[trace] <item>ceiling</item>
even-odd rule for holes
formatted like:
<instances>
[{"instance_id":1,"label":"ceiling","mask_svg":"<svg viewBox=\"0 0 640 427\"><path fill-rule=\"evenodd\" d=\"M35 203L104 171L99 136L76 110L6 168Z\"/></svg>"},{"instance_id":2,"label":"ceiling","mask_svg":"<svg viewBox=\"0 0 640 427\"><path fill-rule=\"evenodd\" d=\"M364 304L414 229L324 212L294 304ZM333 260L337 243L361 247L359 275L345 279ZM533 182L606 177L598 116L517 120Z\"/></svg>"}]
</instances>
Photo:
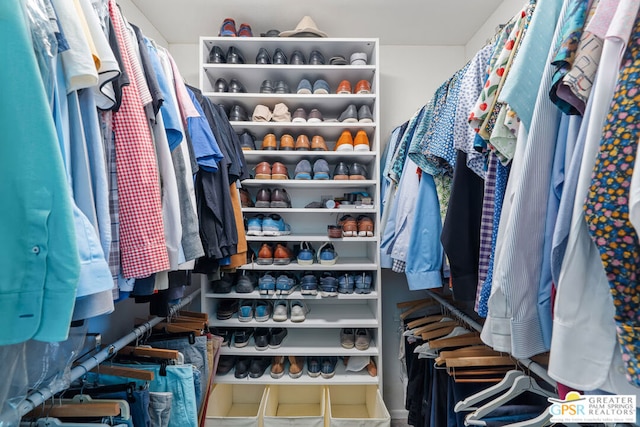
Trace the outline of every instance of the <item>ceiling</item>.
<instances>
[{"instance_id":1,"label":"ceiling","mask_svg":"<svg viewBox=\"0 0 640 427\"><path fill-rule=\"evenodd\" d=\"M311 16L319 29L327 33L329 37L348 38L379 38L382 45L465 45L499 5L503 0L350 0L225 0L131 0L169 43L197 43L199 36L216 36L224 18L233 18L237 25L244 22L251 25L254 36L273 28L282 31L294 29L304 15Z\"/></svg>"}]
</instances>

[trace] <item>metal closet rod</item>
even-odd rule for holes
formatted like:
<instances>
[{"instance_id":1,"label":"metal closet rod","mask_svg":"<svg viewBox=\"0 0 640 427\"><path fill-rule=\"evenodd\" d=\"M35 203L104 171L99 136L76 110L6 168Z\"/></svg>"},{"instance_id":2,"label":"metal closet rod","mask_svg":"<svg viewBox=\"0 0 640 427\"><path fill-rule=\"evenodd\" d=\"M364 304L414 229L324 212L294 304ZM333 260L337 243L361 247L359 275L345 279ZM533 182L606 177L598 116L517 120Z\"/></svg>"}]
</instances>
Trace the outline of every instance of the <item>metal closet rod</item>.
<instances>
[{"instance_id":1,"label":"metal closet rod","mask_svg":"<svg viewBox=\"0 0 640 427\"><path fill-rule=\"evenodd\" d=\"M157 324L165 320L165 317L157 317L138 326L131 332L108 346L80 364L71 369L70 374L70 382L75 381L123 348L133 341L142 337ZM44 387L33 391L25 398L17 408L21 418L22 417L58 393L64 390L64 388L54 389L48 387ZM178 303L170 307L168 317L175 315L179 310L192 302L194 298L200 294L201 289L197 289Z\"/></svg>"},{"instance_id":2,"label":"metal closet rod","mask_svg":"<svg viewBox=\"0 0 640 427\"><path fill-rule=\"evenodd\" d=\"M454 306L439 295L430 290L426 290L427 294L432 298L440 303L444 307L448 309L451 313L463 321L478 332L482 332L482 326L466 314ZM557 382L549 376L545 368L532 360L527 358L528 359L516 359L520 364L535 374L543 380L555 388L557 387Z\"/></svg>"}]
</instances>

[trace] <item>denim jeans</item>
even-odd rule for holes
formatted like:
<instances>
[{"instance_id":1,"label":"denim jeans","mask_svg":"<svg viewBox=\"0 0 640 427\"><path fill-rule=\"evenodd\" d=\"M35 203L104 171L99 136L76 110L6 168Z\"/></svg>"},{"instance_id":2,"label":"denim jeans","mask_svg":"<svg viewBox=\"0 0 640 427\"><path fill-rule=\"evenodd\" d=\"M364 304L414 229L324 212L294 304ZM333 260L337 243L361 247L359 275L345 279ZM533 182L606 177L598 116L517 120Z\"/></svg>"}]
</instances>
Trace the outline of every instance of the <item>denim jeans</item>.
<instances>
[{"instance_id":1,"label":"denim jeans","mask_svg":"<svg viewBox=\"0 0 640 427\"><path fill-rule=\"evenodd\" d=\"M150 392L149 412L153 427L168 427L171 416L171 409L173 397L172 393L166 392Z\"/></svg>"}]
</instances>

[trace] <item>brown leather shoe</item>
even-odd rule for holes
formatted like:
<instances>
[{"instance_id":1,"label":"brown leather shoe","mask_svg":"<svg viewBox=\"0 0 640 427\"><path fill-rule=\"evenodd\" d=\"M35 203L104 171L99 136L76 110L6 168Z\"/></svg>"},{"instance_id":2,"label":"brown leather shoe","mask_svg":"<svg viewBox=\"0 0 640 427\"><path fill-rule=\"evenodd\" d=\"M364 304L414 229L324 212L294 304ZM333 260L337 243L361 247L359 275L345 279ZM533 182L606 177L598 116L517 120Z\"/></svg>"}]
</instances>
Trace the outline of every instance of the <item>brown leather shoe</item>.
<instances>
[{"instance_id":1,"label":"brown leather shoe","mask_svg":"<svg viewBox=\"0 0 640 427\"><path fill-rule=\"evenodd\" d=\"M300 356L288 356L290 364L289 371L289 376L292 378L297 378L301 376L303 371L304 365L304 357Z\"/></svg>"},{"instance_id":2,"label":"brown leather shoe","mask_svg":"<svg viewBox=\"0 0 640 427\"><path fill-rule=\"evenodd\" d=\"M289 151L294 149L294 142L293 137L289 134L284 134L281 136L279 149L285 151Z\"/></svg>"},{"instance_id":3,"label":"brown leather shoe","mask_svg":"<svg viewBox=\"0 0 640 427\"><path fill-rule=\"evenodd\" d=\"M244 188L240 188L239 191L240 198L241 202L241 207L254 207L254 203L249 192Z\"/></svg>"},{"instance_id":4,"label":"brown leather shoe","mask_svg":"<svg viewBox=\"0 0 640 427\"><path fill-rule=\"evenodd\" d=\"M353 137L349 130L344 130L340 136L335 146L335 151L354 151L354 142Z\"/></svg>"},{"instance_id":5,"label":"brown leather shoe","mask_svg":"<svg viewBox=\"0 0 640 427\"><path fill-rule=\"evenodd\" d=\"M307 151L310 149L311 145L307 135L302 134L297 137L295 145L295 150L300 151Z\"/></svg>"},{"instance_id":6,"label":"brown leather shoe","mask_svg":"<svg viewBox=\"0 0 640 427\"><path fill-rule=\"evenodd\" d=\"M356 219L350 215L345 215L340 218L337 224L339 226L342 228L342 235L345 237L358 237L358 228Z\"/></svg>"},{"instance_id":7,"label":"brown leather shoe","mask_svg":"<svg viewBox=\"0 0 640 427\"><path fill-rule=\"evenodd\" d=\"M272 133L268 133L270 134L265 135L262 142L261 149L262 150L276 150L276 136Z\"/></svg>"},{"instance_id":8,"label":"brown leather shoe","mask_svg":"<svg viewBox=\"0 0 640 427\"><path fill-rule=\"evenodd\" d=\"M269 265L273 263L273 250L271 246L267 243L263 243L258 253L257 264L264 265Z\"/></svg>"},{"instance_id":9,"label":"brown leather shoe","mask_svg":"<svg viewBox=\"0 0 640 427\"><path fill-rule=\"evenodd\" d=\"M271 196L270 208L291 208L291 201L289 196L285 189L277 188L272 191Z\"/></svg>"},{"instance_id":10,"label":"brown leather shoe","mask_svg":"<svg viewBox=\"0 0 640 427\"><path fill-rule=\"evenodd\" d=\"M280 378L284 375L285 369L285 356L274 356L272 360L270 374L272 378L276 379Z\"/></svg>"},{"instance_id":11,"label":"brown leather shoe","mask_svg":"<svg viewBox=\"0 0 640 427\"><path fill-rule=\"evenodd\" d=\"M358 94L370 94L371 92L371 87L370 83L366 80L361 80L357 82L356 87L355 93Z\"/></svg>"},{"instance_id":12,"label":"brown leather shoe","mask_svg":"<svg viewBox=\"0 0 640 427\"><path fill-rule=\"evenodd\" d=\"M274 253L274 264L279 265L288 265L294 257L294 252L286 246L281 244L277 244Z\"/></svg>"},{"instance_id":13,"label":"brown leather shoe","mask_svg":"<svg viewBox=\"0 0 640 427\"><path fill-rule=\"evenodd\" d=\"M267 162L262 162L255 166L255 179L272 179L272 169L271 165Z\"/></svg>"},{"instance_id":14,"label":"brown leather shoe","mask_svg":"<svg viewBox=\"0 0 640 427\"><path fill-rule=\"evenodd\" d=\"M350 82L348 80L344 80L339 83L336 93L339 94L351 94L352 90Z\"/></svg>"},{"instance_id":15,"label":"brown leather shoe","mask_svg":"<svg viewBox=\"0 0 640 427\"><path fill-rule=\"evenodd\" d=\"M357 133L353 143L354 147L354 151L368 151L370 150L370 146L369 139L365 131L360 129Z\"/></svg>"},{"instance_id":16,"label":"brown leather shoe","mask_svg":"<svg viewBox=\"0 0 640 427\"><path fill-rule=\"evenodd\" d=\"M271 167L271 179L289 179L288 172L288 171L285 165L279 162L274 162L272 166Z\"/></svg>"},{"instance_id":17,"label":"brown leather shoe","mask_svg":"<svg viewBox=\"0 0 640 427\"><path fill-rule=\"evenodd\" d=\"M374 233L374 224L372 219L367 216L362 215L357 218L357 231L358 229L357 235L360 237L373 237Z\"/></svg>"},{"instance_id":18,"label":"brown leather shoe","mask_svg":"<svg viewBox=\"0 0 640 427\"><path fill-rule=\"evenodd\" d=\"M377 367L373 359L374 358L371 358L369 363L366 367L368 374L373 377L377 376Z\"/></svg>"},{"instance_id":19,"label":"brown leather shoe","mask_svg":"<svg viewBox=\"0 0 640 427\"><path fill-rule=\"evenodd\" d=\"M311 141L311 150L314 151L328 151L328 148L325 141L323 137L319 135L314 135Z\"/></svg>"},{"instance_id":20,"label":"brown leather shoe","mask_svg":"<svg viewBox=\"0 0 640 427\"><path fill-rule=\"evenodd\" d=\"M256 196L256 200L255 207L262 208L266 208L270 207L271 197L271 190L268 188L260 188Z\"/></svg>"}]
</instances>

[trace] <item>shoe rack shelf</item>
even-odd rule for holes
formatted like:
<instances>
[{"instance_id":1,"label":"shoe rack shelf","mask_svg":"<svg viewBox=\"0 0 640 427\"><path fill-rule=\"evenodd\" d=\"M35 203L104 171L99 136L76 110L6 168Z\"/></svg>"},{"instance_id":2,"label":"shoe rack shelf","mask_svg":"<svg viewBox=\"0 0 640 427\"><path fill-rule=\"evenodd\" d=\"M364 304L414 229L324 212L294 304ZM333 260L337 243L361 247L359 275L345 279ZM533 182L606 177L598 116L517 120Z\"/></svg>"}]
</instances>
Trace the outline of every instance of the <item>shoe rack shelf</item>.
<instances>
[{"instance_id":1,"label":"shoe rack shelf","mask_svg":"<svg viewBox=\"0 0 640 427\"><path fill-rule=\"evenodd\" d=\"M240 184L254 197L260 188L285 189L291 200L291 208L243 208L244 218L277 213L291 226L291 234L277 237L247 236L248 243L257 252L262 243L284 244L293 249L302 242L310 242L316 250L325 242L331 242L339 255L335 265L299 265L294 261L287 265L264 265L249 263L239 268L260 276L268 271L274 274L310 271L319 275L325 272L370 272L372 277L371 293L365 294L339 294L335 297L301 295L299 289L288 295L261 295L257 290L251 293L213 293L205 279L202 284L202 309L210 314L211 325L220 328L287 328L288 334L279 348L260 351L255 348L252 337L246 347L237 348L232 345L223 347L221 355L258 357L289 356L340 356L334 376L329 379L308 376L306 364L302 376L293 380L286 374L276 380L269 375L269 367L260 378L234 378L233 371L215 378L216 383L299 384L375 384L382 387L382 347L381 280L379 261L379 165L380 161L378 39L225 37L200 37L200 88L211 101L229 109L238 104L247 114L249 121L230 121L238 135L246 130L255 136L256 150L244 151L245 159L251 169L263 161L284 163L292 179L297 162L308 160L312 164L318 159L326 159L333 177L333 169L339 162L364 164L368 173L367 180L281 180L247 179ZM302 300L310 309L303 322L251 321L241 322L236 314L231 319L219 320L216 315L218 303L228 299L243 300ZM292 114L298 108L320 110L324 122L252 122L251 117L256 105L265 105L272 111L276 103L284 103ZM329 151L296 151L260 150L262 139L269 133L275 134L278 144L282 135L289 134L295 139L300 135L323 137ZM366 215L374 221L374 237L328 238L327 225L335 225L342 215ZM312 50L322 52L326 65L295 65L255 64L255 58L262 47L272 55L278 47L289 57L296 49L308 58ZM342 206L333 209L304 207L312 202L320 202L329 198L338 199L352 192L366 192L373 200L373 207ZM368 350L346 349L340 345L340 331L344 328L367 328L373 338ZM334 151L337 141L346 129L354 136L360 130L364 130L370 142L370 151ZM350 104L369 106L373 116L373 123L338 122L338 117ZM209 63L209 52L215 45L225 52L232 46L245 58L245 64ZM367 356L372 358L377 367L377 375L371 376L366 368L358 372L346 371L341 357ZM296 94L297 85L303 78L313 82L321 79L327 82L330 89L328 94ZM372 93L350 94L336 94L337 87L344 80L348 80L354 90L358 81L365 80L370 83ZM215 92L215 81L221 78L229 82L234 78L244 86L246 93ZM348 61L355 52L367 53L367 65L330 65L331 57L342 56ZM286 83L292 93L259 93L263 80Z\"/></svg>"}]
</instances>

